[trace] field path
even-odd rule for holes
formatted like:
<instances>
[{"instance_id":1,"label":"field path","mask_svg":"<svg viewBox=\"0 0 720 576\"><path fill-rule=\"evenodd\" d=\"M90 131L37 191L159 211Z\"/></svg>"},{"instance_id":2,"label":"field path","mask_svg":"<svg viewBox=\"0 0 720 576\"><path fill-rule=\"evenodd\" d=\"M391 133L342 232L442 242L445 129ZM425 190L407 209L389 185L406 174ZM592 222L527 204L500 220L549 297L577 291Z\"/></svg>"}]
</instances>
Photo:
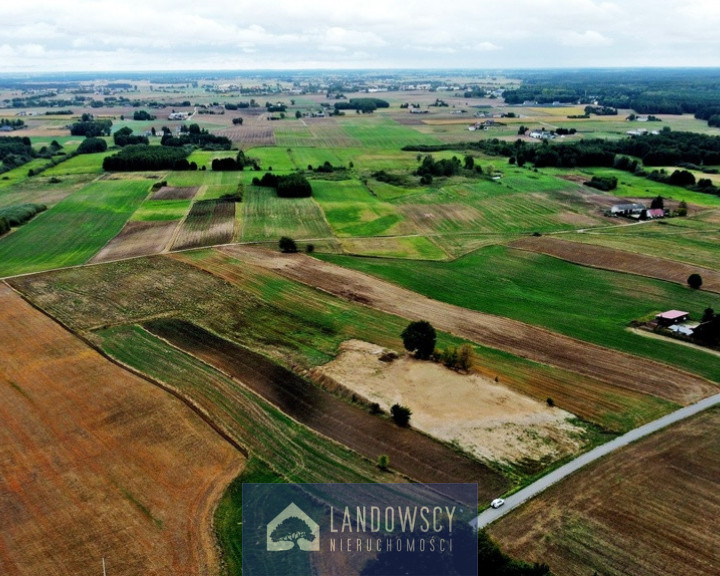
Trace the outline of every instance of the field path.
<instances>
[{"instance_id":1,"label":"field path","mask_svg":"<svg viewBox=\"0 0 720 576\"><path fill-rule=\"evenodd\" d=\"M0 575L9 576L48 574L101 574L101 559L105 557L109 575L163 574L196 575L217 573L220 566L211 525L214 508L229 482L243 469L245 459L184 404L153 385L110 362L17 295L4 283L0 283L0 341L3 347L0 386Z\"/></svg>"},{"instance_id":2,"label":"field path","mask_svg":"<svg viewBox=\"0 0 720 576\"><path fill-rule=\"evenodd\" d=\"M718 387L708 380L668 365L584 342L541 328L510 319L470 310L428 298L380 279L300 254L284 254L255 247L227 246L220 250L234 257L276 272L287 277L343 298L412 320L425 319L439 329L496 349L500 349L531 360L581 373L619 387L649 394L685 405L718 392Z\"/></svg>"},{"instance_id":3,"label":"field path","mask_svg":"<svg viewBox=\"0 0 720 576\"><path fill-rule=\"evenodd\" d=\"M689 276L694 273L699 273L703 279L702 290L720 293L720 272L714 270L680 262L601 246L564 240L556 237L542 236L521 238L508 245L513 248L540 253L585 266L622 272L658 279L685 285Z\"/></svg>"}]
</instances>

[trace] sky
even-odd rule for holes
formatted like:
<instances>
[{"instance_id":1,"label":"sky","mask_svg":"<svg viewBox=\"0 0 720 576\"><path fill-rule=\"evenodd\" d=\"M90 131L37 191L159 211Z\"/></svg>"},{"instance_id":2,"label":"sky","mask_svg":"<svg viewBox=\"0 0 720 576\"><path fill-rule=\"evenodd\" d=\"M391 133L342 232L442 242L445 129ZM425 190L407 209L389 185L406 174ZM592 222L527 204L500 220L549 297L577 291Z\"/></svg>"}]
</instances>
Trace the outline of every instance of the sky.
<instances>
[{"instance_id":1,"label":"sky","mask_svg":"<svg viewBox=\"0 0 720 576\"><path fill-rule=\"evenodd\" d=\"M720 3L715 0L625 0L621 2L585 0L455 0L447 3L437 0L254 0L213 0L204 2L179 0L29 0L4 3L0 37L0 73L29 72L183 70L470 68L479 69L611 67L719 67L720 59Z\"/></svg>"}]
</instances>

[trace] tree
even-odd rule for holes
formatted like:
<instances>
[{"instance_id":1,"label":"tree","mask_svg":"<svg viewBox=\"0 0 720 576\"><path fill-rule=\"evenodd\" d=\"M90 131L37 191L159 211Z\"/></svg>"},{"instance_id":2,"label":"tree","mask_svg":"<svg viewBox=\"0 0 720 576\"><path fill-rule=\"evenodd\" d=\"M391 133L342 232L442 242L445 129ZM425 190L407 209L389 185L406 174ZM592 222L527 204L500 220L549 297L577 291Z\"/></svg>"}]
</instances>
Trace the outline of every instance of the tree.
<instances>
[{"instance_id":1,"label":"tree","mask_svg":"<svg viewBox=\"0 0 720 576\"><path fill-rule=\"evenodd\" d=\"M664 200L662 196L658 195L658 196L654 198L651 202L651 204L650 208L653 209L664 209Z\"/></svg>"},{"instance_id":2,"label":"tree","mask_svg":"<svg viewBox=\"0 0 720 576\"><path fill-rule=\"evenodd\" d=\"M104 139L96 137L91 137L85 139L79 146L77 150L77 154L84 154L104 152L107 150L107 143Z\"/></svg>"},{"instance_id":3,"label":"tree","mask_svg":"<svg viewBox=\"0 0 720 576\"><path fill-rule=\"evenodd\" d=\"M434 352L436 341L436 332L433 326L426 320L412 322L405 328L401 334L404 346L409 352L414 353L415 357L419 359L427 359Z\"/></svg>"},{"instance_id":4,"label":"tree","mask_svg":"<svg viewBox=\"0 0 720 576\"><path fill-rule=\"evenodd\" d=\"M709 307L704 310L704 312L701 321L701 323L708 322L714 319L715 317L714 309L710 307Z\"/></svg>"},{"instance_id":5,"label":"tree","mask_svg":"<svg viewBox=\"0 0 720 576\"><path fill-rule=\"evenodd\" d=\"M692 273L687 279L687 283L691 288L695 289L699 289L702 285L703 281L701 275L696 273Z\"/></svg>"},{"instance_id":6,"label":"tree","mask_svg":"<svg viewBox=\"0 0 720 576\"><path fill-rule=\"evenodd\" d=\"M410 408L401 405L397 403L391 407L391 416L393 420L398 426L405 427L409 426L410 418L412 413Z\"/></svg>"},{"instance_id":7,"label":"tree","mask_svg":"<svg viewBox=\"0 0 720 576\"><path fill-rule=\"evenodd\" d=\"M282 253L294 253L298 251L296 242L291 238L284 236L279 239L279 247Z\"/></svg>"},{"instance_id":8,"label":"tree","mask_svg":"<svg viewBox=\"0 0 720 576\"><path fill-rule=\"evenodd\" d=\"M296 545L298 540L303 539L312 542L315 538L309 526L302 519L292 516L287 518L276 527L270 535L272 542L289 541Z\"/></svg>"}]
</instances>

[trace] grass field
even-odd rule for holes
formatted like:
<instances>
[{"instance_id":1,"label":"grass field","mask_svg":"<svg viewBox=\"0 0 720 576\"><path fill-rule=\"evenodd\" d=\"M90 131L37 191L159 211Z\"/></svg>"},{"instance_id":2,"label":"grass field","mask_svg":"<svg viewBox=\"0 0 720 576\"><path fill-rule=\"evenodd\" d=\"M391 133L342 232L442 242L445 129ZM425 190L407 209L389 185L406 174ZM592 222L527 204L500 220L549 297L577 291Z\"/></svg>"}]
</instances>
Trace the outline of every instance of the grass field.
<instances>
[{"instance_id":1,"label":"grass field","mask_svg":"<svg viewBox=\"0 0 720 576\"><path fill-rule=\"evenodd\" d=\"M489 532L508 553L525 560L546 562L558 576L589 574L651 576L662 574L688 574L709 576L717 574L720 543L716 536L720 526L720 474L719 441L720 411L716 408L687 421L660 432L594 464L551 488L524 506L489 527Z\"/></svg>"},{"instance_id":2,"label":"grass field","mask_svg":"<svg viewBox=\"0 0 720 576\"><path fill-rule=\"evenodd\" d=\"M583 267L542 255L513 251L499 245L482 249L450 263L408 262L393 260L365 259L328 255L320 255L323 259L376 275L441 301L542 326L576 338L676 365L720 382L720 372L715 357L703 351L679 348L671 342L648 341L627 331L626 327L631 320L650 317L659 312L670 309L684 309L698 319L707 305L706 295L675 284Z\"/></svg>"},{"instance_id":3,"label":"grass field","mask_svg":"<svg viewBox=\"0 0 720 576\"><path fill-rule=\"evenodd\" d=\"M85 263L123 228L125 223L140 205L148 193L147 181L106 179L92 183L73 193L29 223L0 240L0 276L7 276Z\"/></svg>"}]
</instances>

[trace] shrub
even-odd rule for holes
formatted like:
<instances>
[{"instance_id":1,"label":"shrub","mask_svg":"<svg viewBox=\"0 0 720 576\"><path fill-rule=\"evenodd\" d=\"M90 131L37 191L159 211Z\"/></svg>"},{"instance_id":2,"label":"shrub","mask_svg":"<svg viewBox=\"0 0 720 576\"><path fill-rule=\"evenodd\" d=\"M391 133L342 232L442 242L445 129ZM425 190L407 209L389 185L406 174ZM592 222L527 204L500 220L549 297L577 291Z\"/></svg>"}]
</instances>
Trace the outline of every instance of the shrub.
<instances>
[{"instance_id":1,"label":"shrub","mask_svg":"<svg viewBox=\"0 0 720 576\"><path fill-rule=\"evenodd\" d=\"M408 407L402 406L396 403L391 408L391 416L393 420L398 426L405 427L409 426L410 418L412 412Z\"/></svg>"},{"instance_id":2,"label":"shrub","mask_svg":"<svg viewBox=\"0 0 720 576\"><path fill-rule=\"evenodd\" d=\"M294 253L298 251L296 242L291 238L284 236L279 239L279 249L284 253Z\"/></svg>"},{"instance_id":3,"label":"shrub","mask_svg":"<svg viewBox=\"0 0 720 576\"><path fill-rule=\"evenodd\" d=\"M378 467L382 470L386 470L388 469L390 460L388 455L384 454L381 454L378 458Z\"/></svg>"}]
</instances>

